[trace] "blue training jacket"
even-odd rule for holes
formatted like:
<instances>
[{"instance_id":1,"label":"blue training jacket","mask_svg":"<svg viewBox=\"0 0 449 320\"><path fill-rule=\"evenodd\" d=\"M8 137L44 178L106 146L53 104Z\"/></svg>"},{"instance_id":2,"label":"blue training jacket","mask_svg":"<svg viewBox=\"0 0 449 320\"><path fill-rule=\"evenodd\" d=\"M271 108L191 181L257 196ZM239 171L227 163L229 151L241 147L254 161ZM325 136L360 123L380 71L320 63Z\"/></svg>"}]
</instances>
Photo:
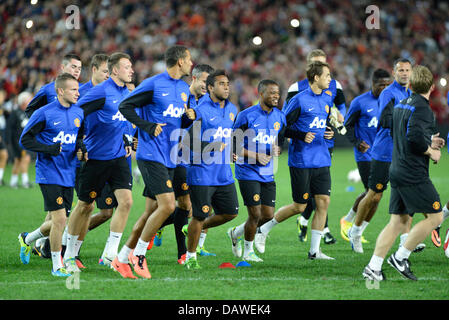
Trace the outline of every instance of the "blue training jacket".
<instances>
[{"instance_id":1,"label":"blue training jacket","mask_svg":"<svg viewBox=\"0 0 449 320\"><path fill-rule=\"evenodd\" d=\"M20 143L23 148L32 151L37 152L36 169L36 178L35 182L39 184L53 184L68 187L74 187L75 178L76 156L77 141L79 129L83 120L83 110L74 104L68 108L61 105L58 99L40 108L34 112L24 129L20 138ZM59 144L62 144L62 150L59 154Z\"/></svg>"}]
</instances>

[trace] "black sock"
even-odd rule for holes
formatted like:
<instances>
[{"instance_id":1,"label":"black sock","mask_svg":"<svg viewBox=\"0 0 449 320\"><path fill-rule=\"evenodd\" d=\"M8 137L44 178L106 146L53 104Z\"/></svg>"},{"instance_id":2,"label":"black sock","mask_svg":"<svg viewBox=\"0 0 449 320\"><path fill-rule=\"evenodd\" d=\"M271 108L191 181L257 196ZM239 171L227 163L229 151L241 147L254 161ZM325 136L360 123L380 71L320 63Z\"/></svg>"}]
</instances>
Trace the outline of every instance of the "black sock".
<instances>
[{"instance_id":1,"label":"black sock","mask_svg":"<svg viewBox=\"0 0 449 320\"><path fill-rule=\"evenodd\" d=\"M185 254L187 250L185 240L185 236L182 231L182 227L188 223L188 217L189 211L181 209L177 206L173 215L174 217L174 227L177 244L178 254L178 260L184 254Z\"/></svg>"}]
</instances>

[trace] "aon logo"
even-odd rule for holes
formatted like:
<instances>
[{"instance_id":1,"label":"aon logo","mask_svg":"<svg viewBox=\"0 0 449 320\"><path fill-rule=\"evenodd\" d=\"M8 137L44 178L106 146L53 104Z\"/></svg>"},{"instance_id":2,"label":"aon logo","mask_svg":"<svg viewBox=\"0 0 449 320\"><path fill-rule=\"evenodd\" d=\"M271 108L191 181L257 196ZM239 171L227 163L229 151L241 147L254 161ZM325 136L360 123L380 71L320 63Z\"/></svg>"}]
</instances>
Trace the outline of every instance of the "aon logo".
<instances>
[{"instance_id":1,"label":"aon logo","mask_svg":"<svg viewBox=\"0 0 449 320\"><path fill-rule=\"evenodd\" d=\"M231 136L232 129L230 128L224 128L224 129L220 126L216 131L214 135L213 136L214 139L221 138L230 138Z\"/></svg>"},{"instance_id":2,"label":"aon logo","mask_svg":"<svg viewBox=\"0 0 449 320\"><path fill-rule=\"evenodd\" d=\"M309 128L316 128L321 129L326 127L326 121L325 119L321 119L320 121L319 117L315 117L313 121L309 126Z\"/></svg>"},{"instance_id":3,"label":"aon logo","mask_svg":"<svg viewBox=\"0 0 449 320\"><path fill-rule=\"evenodd\" d=\"M253 138L252 142L258 142L266 144L274 144L276 137L276 136L267 135L262 133L263 132L259 132L257 136L254 138Z\"/></svg>"},{"instance_id":4,"label":"aon logo","mask_svg":"<svg viewBox=\"0 0 449 320\"><path fill-rule=\"evenodd\" d=\"M119 112L121 111L117 111L117 112L112 118L112 120L127 121L125 117Z\"/></svg>"},{"instance_id":5,"label":"aon logo","mask_svg":"<svg viewBox=\"0 0 449 320\"><path fill-rule=\"evenodd\" d=\"M57 136L53 138L53 142L56 143L60 141L63 144L72 144L76 142L76 135L74 134L64 134L64 131L60 131Z\"/></svg>"},{"instance_id":6,"label":"aon logo","mask_svg":"<svg viewBox=\"0 0 449 320\"><path fill-rule=\"evenodd\" d=\"M376 127L377 129L378 123L377 117L372 117L372 118L368 124L369 129L371 127Z\"/></svg>"},{"instance_id":7,"label":"aon logo","mask_svg":"<svg viewBox=\"0 0 449 320\"><path fill-rule=\"evenodd\" d=\"M184 108L174 107L173 104L170 104L168 108L163 112L163 116L168 116L176 118L180 118L183 114L185 112Z\"/></svg>"}]
</instances>

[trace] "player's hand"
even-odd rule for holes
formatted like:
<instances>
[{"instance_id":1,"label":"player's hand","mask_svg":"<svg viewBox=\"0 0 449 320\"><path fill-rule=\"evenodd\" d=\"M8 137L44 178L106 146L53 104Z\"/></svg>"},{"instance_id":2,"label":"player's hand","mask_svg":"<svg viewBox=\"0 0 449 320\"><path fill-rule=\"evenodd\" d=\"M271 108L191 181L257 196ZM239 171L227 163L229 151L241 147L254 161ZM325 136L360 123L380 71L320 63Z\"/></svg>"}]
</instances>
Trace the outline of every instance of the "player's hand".
<instances>
[{"instance_id":1,"label":"player's hand","mask_svg":"<svg viewBox=\"0 0 449 320\"><path fill-rule=\"evenodd\" d=\"M276 157L280 156L281 152L281 147L277 145L273 145L273 149L272 152L273 156L277 156Z\"/></svg>"},{"instance_id":2,"label":"player's hand","mask_svg":"<svg viewBox=\"0 0 449 320\"><path fill-rule=\"evenodd\" d=\"M191 120L195 120L196 118L196 114L194 109L190 108L187 107L187 104L184 104L186 116Z\"/></svg>"},{"instance_id":3,"label":"player's hand","mask_svg":"<svg viewBox=\"0 0 449 320\"><path fill-rule=\"evenodd\" d=\"M237 162L238 158L238 155L234 153L232 155L232 160L234 163Z\"/></svg>"},{"instance_id":4,"label":"player's hand","mask_svg":"<svg viewBox=\"0 0 449 320\"><path fill-rule=\"evenodd\" d=\"M315 133L311 132L308 132L305 137L304 141L307 143L311 143L314 139L315 137Z\"/></svg>"},{"instance_id":5,"label":"player's hand","mask_svg":"<svg viewBox=\"0 0 449 320\"><path fill-rule=\"evenodd\" d=\"M324 133L324 138L329 140L333 138L334 136L334 132L331 127L327 126L326 127L326 131Z\"/></svg>"},{"instance_id":6,"label":"player's hand","mask_svg":"<svg viewBox=\"0 0 449 320\"><path fill-rule=\"evenodd\" d=\"M445 140L443 138L439 137L439 133L436 133L436 134L432 136L431 147L433 149L438 149L438 150L445 146Z\"/></svg>"},{"instance_id":7,"label":"player's hand","mask_svg":"<svg viewBox=\"0 0 449 320\"><path fill-rule=\"evenodd\" d=\"M370 147L366 142L362 140L357 147L358 151L362 153L365 153Z\"/></svg>"},{"instance_id":8,"label":"player's hand","mask_svg":"<svg viewBox=\"0 0 449 320\"><path fill-rule=\"evenodd\" d=\"M164 124L157 123L157 125L154 132L154 136L156 137L163 131L163 127L166 126L166 123L162 123Z\"/></svg>"},{"instance_id":9,"label":"player's hand","mask_svg":"<svg viewBox=\"0 0 449 320\"><path fill-rule=\"evenodd\" d=\"M260 164L264 166L266 165L270 162L271 158L271 156L269 156L263 153L258 153L257 156L257 160Z\"/></svg>"},{"instance_id":10,"label":"player's hand","mask_svg":"<svg viewBox=\"0 0 449 320\"><path fill-rule=\"evenodd\" d=\"M80 162L81 161L83 160L83 153L80 147L77 151L77 158Z\"/></svg>"},{"instance_id":11,"label":"player's hand","mask_svg":"<svg viewBox=\"0 0 449 320\"><path fill-rule=\"evenodd\" d=\"M133 149L136 150L137 150L138 143L138 139L137 137L133 137Z\"/></svg>"},{"instance_id":12,"label":"player's hand","mask_svg":"<svg viewBox=\"0 0 449 320\"><path fill-rule=\"evenodd\" d=\"M434 164L437 164L439 161L441 157L441 151L438 149L428 148L428 152L426 152L429 156L431 160L432 160Z\"/></svg>"},{"instance_id":13,"label":"player's hand","mask_svg":"<svg viewBox=\"0 0 449 320\"><path fill-rule=\"evenodd\" d=\"M339 112L338 111L337 117L337 121L342 124L344 123L344 119L343 115Z\"/></svg>"},{"instance_id":14,"label":"player's hand","mask_svg":"<svg viewBox=\"0 0 449 320\"><path fill-rule=\"evenodd\" d=\"M125 157L127 158L128 157L132 154L132 147L130 146L125 146L126 153Z\"/></svg>"}]
</instances>

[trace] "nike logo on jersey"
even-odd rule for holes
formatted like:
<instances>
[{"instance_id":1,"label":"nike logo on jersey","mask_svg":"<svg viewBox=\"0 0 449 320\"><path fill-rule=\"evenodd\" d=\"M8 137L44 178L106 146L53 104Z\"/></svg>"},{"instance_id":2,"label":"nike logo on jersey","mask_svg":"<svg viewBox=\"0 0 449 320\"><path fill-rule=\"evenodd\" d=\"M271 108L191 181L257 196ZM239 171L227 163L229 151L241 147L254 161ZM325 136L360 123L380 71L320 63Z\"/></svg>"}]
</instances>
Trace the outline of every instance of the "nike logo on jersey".
<instances>
[{"instance_id":1,"label":"nike logo on jersey","mask_svg":"<svg viewBox=\"0 0 449 320\"><path fill-rule=\"evenodd\" d=\"M212 121L216 119L216 117L214 117L209 120Z\"/></svg>"},{"instance_id":2,"label":"nike logo on jersey","mask_svg":"<svg viewBox=\"0 0 449 320\"><path fill-rule=\"evenodd\" d=\"M168 95L170 93L162 93L162 97L163 95L164 97Z\"/></svg>"},{"instance_id":3,"label":"nike logo on jersey","mask_svg":"<svg viewBox=\"0 0 449 320\"><path fill-rule=\"evenodd\" d=\"M261 125L259 124L255 124L254 126L255 128Z\"/></svg>"},{"instance_id":4,"label":"nike logo on jersey","mask_svg":"<svg viewBox=\"0 0 449 320\"><path fill-rule=\"evenodd\" d=\"M61 123L61 121L57 122L52 123L55 125L59 125L57 124Z\"/></svg>"},{"instance_id":5,"label":"nike logo on jersey","mask_svg":"<svg viewBox=\"0 0 449 320\"><path fill-rule=\"evenodd\" d=\"M373 108L369 109L367 109L367 111L368 113L373 111Z\"/></svg>"},{"instance_id":6,"label":"nike logo on jersey","mask_svg":"<svg viewBox=\"0 0 449 320\"><path fill-rule=\"evenodd\" d=\"M114 100L113 102L114 104L118 102L118 100Z\"/></svg>"},{"instance_id":7,"label":"nike logo on jersey","mask_svg":"<svg viewBox=\"0 0 449 320\"><path fill-rule=\"evenodd\" d=\"M308 110L309 112L315 109L313 108L309 108Z\"/></svg>"}]
</instances>

